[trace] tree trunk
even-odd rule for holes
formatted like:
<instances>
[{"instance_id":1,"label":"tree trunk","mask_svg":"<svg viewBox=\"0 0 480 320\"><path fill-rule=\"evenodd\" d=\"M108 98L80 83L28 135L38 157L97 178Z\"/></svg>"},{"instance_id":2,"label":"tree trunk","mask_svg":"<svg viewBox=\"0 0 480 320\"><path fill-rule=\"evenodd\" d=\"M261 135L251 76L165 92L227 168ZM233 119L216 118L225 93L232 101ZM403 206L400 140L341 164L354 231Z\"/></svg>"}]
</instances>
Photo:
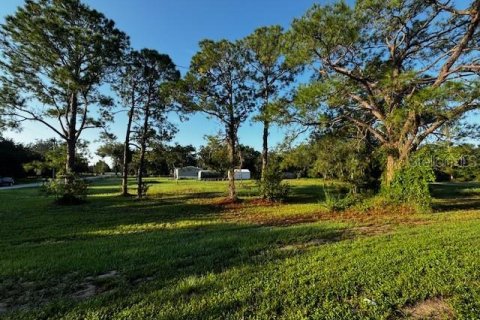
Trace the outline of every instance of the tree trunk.
<instances>
[{"instance_id":1,"label":"tree trunk","mask_svg":"<svg viewBox=\"0 0 480 320\"><path fill-rule=\"evenodd\" d=\"M229 188L229 197L231 201L238 201L235 184L235 179L234 172L235 174L236 156L236 134L235 130L233 126L229 126L227 129L227 140L229 155L229 166L228 170Z\"/></svg>"},{"instance_id":2,"label":"tree trunk","mask_svg":"<svg viewBox=\"0 0 480 320\"><path fill-rule=\"evenodd\" d=\"M137 176L137 198L141 199L143 196L143 177L144 167L145 149L145 145L143 142L141 145L140 153L139 166Z\"/></svg>"},{"instance_id":3,"label":"tree trunk","mask_svg":"<svg viewBox=\"0 0 480 320\"><path fill-rule=\"evenodd\" d=\"M129 195L128 190L128 175L130 159L130 141L131 127L133 119L134 107L132 106L129 112L128 117L127 129L125 138L124 147L123 164L122 187L122 194L123 196L127 196Z\"/></svg>"},{"instance_id":4,"label":"tree trunk","mask_svg":"<svg viewBox=\"0 0 480 320\"><path fill-rule=\"evenodd\" d=\"M391 154L388 154L387 157L386 169L385 174L385 182L386 186L389 186L391 183L393 181L397 165L397 160L395 156Z\"/></svg>"},{"instance_id":5,"label":"tree trunk","mask_svg":"<svg viewBox=\"0 0 480 320\"><path fill-rule=\"evenodd\" d=\"M65 182L67 184L72 182L72 176L74 173L75 162L76 150L76 143L77 139L76 134L77 134L76 130L76 126L78 107L77 97L75 93L73 93L69 102L70 114L68 126L68 133L66 141L67 145L66 175Z\"/></svg>"},{"instance_id":6,"label":"tree trunk","mask_svg":"<svg viewBox=\"0 0 480 320\"><path fill-rule=\"evenodd\" d=\"M268 145L269 127L269 123L268 121L264 121L263 136L263 140L262 159L262 167L261 180L263 181L264 179L268 164Z\"/></svg>"},{"instance_id":7,"label":"tree trunk","mask_svg":"<svg viewBox=\"0 0 480 320\"><path fill-rule=\"evenodd\" d=\"M66 174L65 183L67 183L71 182L72 178L72 174L74 173L75 161L76 147L76 143L75 139L68 138L67 143L67 153L66 170Z\"/></svg>"},{"instance_id":8,"label":"tree trunk","mask_svg":"<svg viewBox=\"0 0 480 320\"><path fill-rule=\"evenodd\" d=\"M149 112L149 107L148 102L145 108L144 121L144 122L142 130L142 135L140 145L140 155L138 173L137 177L138 181L137 188L137 198L141 199L143 196L143 175L145 164L144 165L145 160L145 156L147 139L148 132Z\"/></svg>"},{"instance_id":9,"label":"tree trunk","mask_svg":"<svg viewBox=\"0 0 480 320\"><path fill-rule=\"evenodd\" d=\"M410 150L402 150L401 154L400 155L392 153L391 153L387 155L387 159L385 175L385 182L386 186L389 186L393 180L397 171L397 170L401 169L403 165L407 162L410 155Z\"/></svg>"}]
</instances>

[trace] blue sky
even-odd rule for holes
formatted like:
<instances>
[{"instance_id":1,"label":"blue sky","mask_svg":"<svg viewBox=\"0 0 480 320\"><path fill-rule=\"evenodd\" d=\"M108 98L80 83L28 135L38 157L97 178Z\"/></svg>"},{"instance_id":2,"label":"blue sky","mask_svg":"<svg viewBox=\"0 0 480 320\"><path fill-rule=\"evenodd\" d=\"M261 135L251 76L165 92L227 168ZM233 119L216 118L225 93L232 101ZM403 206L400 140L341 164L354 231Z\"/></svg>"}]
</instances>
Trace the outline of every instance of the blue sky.
<instances>
[{"instance_id":1,"label":"blue sky","mask_svg":"<svg viewBox=\"0 0 480 320\"><path fill-rule=\"evenodd\" d=\"M287 28L293 19L304 14L315 2L310 0L151 0L83 0L88 4L116 22L118 27L129 35L133 47L137 49L150 48L169 54L178 66L188 67L192 56L196 53L199 41L206 38L215 40L225 38L232 40L241 38L251 33L255 28L266 25L279 24ZM214 119L206 119L203 115L190 116L189 122L182 123L176 117L172 117L179 130L174 141L183 144L191 144L197 147L204 143L204 135L217 133L221 127ZM53 137L52 132L36 123L26 123L21 133L6 133L7 136L21 142L31 142L36 139ZM240 130L239 135L240 143L249 145L260 150L261 146L261 125L248 122ZM5 15L14 13L16 8L23 4L23 0L1 0L0 18L2 22ZM116 118L111 130L120 138L124 137L125 116L120 114ZM271 133L271 144L274 145L283 140L284 132L274 127ZM84 134L83 139L94 141L98 136L98 132L90 131ZM98 144L93 142L90 148L94 151ZM187 70L181 67L182 74Z\"/></svg>"}]
</instances>

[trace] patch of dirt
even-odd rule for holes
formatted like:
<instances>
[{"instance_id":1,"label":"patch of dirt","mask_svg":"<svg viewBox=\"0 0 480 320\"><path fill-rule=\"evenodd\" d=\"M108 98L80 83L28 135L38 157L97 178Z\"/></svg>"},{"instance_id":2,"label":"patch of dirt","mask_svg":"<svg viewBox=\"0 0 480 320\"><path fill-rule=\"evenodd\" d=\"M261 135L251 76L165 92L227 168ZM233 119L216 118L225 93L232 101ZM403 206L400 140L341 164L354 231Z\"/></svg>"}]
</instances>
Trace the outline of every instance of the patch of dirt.
<instances>
[{"instance_id":1,"label":"patch of dirt","mask_svg":"<svg viewBox=\"0 0 480 320\"><path fill-rule=\"evenodd\" d=\"M213 203L214 205L222 207L226 209L239 209L244 207L244 203L243 205L244 200L240 199L238 199L235 201L229 198L223 198Z\"/></svg>"},{"instance_id":2,"label":"patch of dirt","mask_svg":"<svg viewBox=\"0 0 480 320\"><path fill-rule=\"evenodd\" d=\"M89 298L95 295L97 291L97 286L94 285L90 283L85 283L87 284L82 285L80 290L77 291L72 294L72 297L75 299L81 300Z\"/></svg>"},{"instance_id":3,"label":"patch of dirt","mask_svg":"<svg viewBox=\"0 0 480 320\"><path fill-rule=\"evenodd\" d=\"M455 316L453 311L451 307L444 299L440 298L431 298L408 307L404 308L402 311L405 316L410 319L430 319L434 320L447 319L451 319Z\"/></svg>"},{"instance_id":4,"label":"patch of dirt","mask_svg":"<svg viewBox=\"0 0 480 320\"><path fill-rule=\"evenodd\" d=\"M20 279L14 280L5 286L6 294L0 296L0 314L13 311L20 309L28 309L46 304L50 301L59 297L69 297L75 300L83 300L100 294L114 291L123 281L122 275L118 271L114 270L98 275L85 277L79 279L78 273L74 272L61 277L58 282L54 283L27 281Z\"/></svg>"},{"instance_id":5,"label":"patch of dirt","mask_svg":"<svg viewBox=\"0 0 480 320\"><path fill-rule=\"evenodd\" d=\"M258 206L273 206L278 204L278 202L275 202L270 200L259 198L258 198L250 201L250 204Z\"/></svg>"},{"instance_id":6,"label":"patch of dirt","mask_svg":"<svg viewBox=\"0 0 480 320\"><path fill-rule=\"evenodd\" d=\"M96 278L99 280L107 279L112 278L119 276L119 273L115 270L102 274L98 275Z\"/></svg>"}]
</instances>

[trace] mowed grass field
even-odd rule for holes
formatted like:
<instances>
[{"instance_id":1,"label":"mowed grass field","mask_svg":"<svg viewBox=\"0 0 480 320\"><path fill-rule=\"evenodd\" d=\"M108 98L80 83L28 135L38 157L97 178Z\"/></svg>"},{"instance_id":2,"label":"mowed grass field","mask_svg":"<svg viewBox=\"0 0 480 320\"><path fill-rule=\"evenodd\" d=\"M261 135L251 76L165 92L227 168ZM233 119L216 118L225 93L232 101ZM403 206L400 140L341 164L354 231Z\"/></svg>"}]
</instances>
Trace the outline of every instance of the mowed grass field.
<instances>
[{"instance_id":1,"label":"mowed grass field","mask_svg":"<svg viewBox=\"0 0 480 320\"><path fill-rule=\"evenodd\" d=\"M88 203L80 206L62 207L53 205L51 199L40 196L38 189L0 190L0 318L27 319L393 319L401 318L480 319L480 209L480 184L436 184L431 187L436 198L434 213L416 215L389 212L329 213L322 204L324 194L321 180L291 180L292 196L286 203L271 205L256 200L257 192L254 182L238 183L239 192L244 201L235 205L222 204L227 182L174 181L165 179L150 179L149 199L141 201L119 197L119 179L109 179L92 184Z\"/></svg>"}]
</instances>

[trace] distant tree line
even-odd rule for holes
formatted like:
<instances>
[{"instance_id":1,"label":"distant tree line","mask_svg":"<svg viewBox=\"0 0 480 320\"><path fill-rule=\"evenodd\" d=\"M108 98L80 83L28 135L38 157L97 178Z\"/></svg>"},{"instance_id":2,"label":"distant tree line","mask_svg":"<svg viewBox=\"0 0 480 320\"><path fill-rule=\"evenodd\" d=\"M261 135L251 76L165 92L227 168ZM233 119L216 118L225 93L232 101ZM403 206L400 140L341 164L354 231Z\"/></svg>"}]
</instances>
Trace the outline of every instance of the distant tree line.
<instances>
[{"instance_id":1,"label":"distant tree line","mask_svg":"<svg viewBox=\"0 0 480 320\"><path fill-rule=\"evenodd\" d=\"M81 161L82 133L89 129L101 129L106 143L97 154L111 158L115 172L122 172L122 195L129 196L128 175L134 172L137 178L136 196L141 199L145 193L144 175L170 173L173 167L196 163L204 167L229 173L228 197L234 202L237 198L233 170L248 166L264 182L272 158L274 169L294 171L300 176L317 176L348 181L358 190L366 189L407 192L417 179L423 186L415 189L426 192L429 174L420 176L409 168L429 151L467 149L475 154L476 147L457 144L459 137L475 137L479 126L464 123L465 114L480 107L480 60L479 47L480 1L473 0L463 9L448 1L380 0L359 0L352 6L341 0L324 6L316 4L286 30L279 26L260 27L245 38L236 40L202 40L186 74L182 76L169 56L147 48L136 50L131 48L128 36L116 27L113 21L78 0L26 0L24 4L0 26L0 126L18 128L23 121L34 121L47 127L61 142L56 150L64 153L65 184L72 183ZM221 138L209 137L206 145L197 151L185 146L169 145L177 130L167 117L173 112L183 118L193 113L201 113L223 125ZM292 137L310 131L311 137L306 142L273 150L269 144L270 130L273 125L291 128ZM258 140L262 146L258 161L256 152L239 141L238 130L249 120L262 123L263 131ZM110 135L108 125L119 111L128 115L124 137ZM455 178L476 176L451 163L442 167L431 163L429 168ZM110 85L115 95L108 96L100 89ZM105 163L99 163L97 171L106 170ZM442 147L427 149L439 140ZM278 181L270 172L267 176Z\"/></svg>"}]
</instances>

